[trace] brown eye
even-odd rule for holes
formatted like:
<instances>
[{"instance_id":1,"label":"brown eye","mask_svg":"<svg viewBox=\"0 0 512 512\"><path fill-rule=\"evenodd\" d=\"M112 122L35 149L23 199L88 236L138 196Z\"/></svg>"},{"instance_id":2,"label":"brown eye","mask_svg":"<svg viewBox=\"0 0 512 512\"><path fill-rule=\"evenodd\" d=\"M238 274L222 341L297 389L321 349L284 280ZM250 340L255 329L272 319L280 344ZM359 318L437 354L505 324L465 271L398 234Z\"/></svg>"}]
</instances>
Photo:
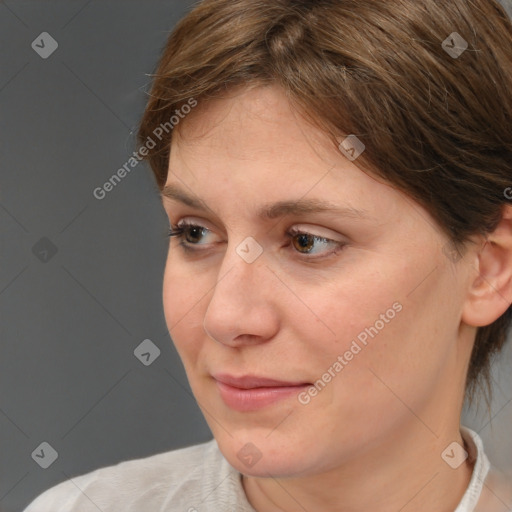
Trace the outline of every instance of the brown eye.
<instances>
[{"instance_id":1,"label":"brown eye","mask_svg":"<svg viewBox=\"0 0 512 512\"><path fill-rule=\"evenodd\" d=\"M200 225L184 223L182 223L177 226L172 226L168 236L173 237L179 240L182 247L188 247L205 245L205 241L203 239L208 237L208 234L211 234L210 230Z\"/></svg>"},{"instance_id":2,"label":"brown eye","mask_svg":"<svg viewBox=\"0 0 512 512\"><path fill-rule=\"evenodd\" d=\"M294 246L299 252L308 254L313 247L315 242L315 236L307 234L299 234L294 236L292 242Z\"/></svg>"},{"instance_id":3,"label":"brown eye","mask_svg":"<svg viewBox=\"0 0 512 512\"><path fill-rule=\"evenodd\" d=\"M201 241L201 237L205 235L206 228L199 226L189 226L183 229L186 234L185 238L187 242L192 244L196 244Z\"/></svg>"},{"instance_id":4,"label":"brown eye","mask_svg":"<svg viewBox=\"0 0 512 512\"><path fill-rule=\"evenodd\" d=\"M345 242L334 240L310 233L302 231L297 228L293 228L287 232L289 238L294 252L304 255L303 259L316 260L327 257L332 256L337 253L346 246Z\"/></svg>"}]
</instances>

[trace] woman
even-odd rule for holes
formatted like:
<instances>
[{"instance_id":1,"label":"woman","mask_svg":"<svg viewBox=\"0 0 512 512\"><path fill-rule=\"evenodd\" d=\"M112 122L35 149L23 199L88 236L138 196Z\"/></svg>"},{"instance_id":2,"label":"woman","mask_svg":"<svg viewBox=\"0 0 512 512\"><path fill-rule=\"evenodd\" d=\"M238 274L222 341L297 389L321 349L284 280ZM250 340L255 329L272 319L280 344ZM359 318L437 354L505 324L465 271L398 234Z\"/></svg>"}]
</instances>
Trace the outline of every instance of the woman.
<instances>
[{"instance_id":1,"label":"woman","mask_svg":"<svg viewBox=\"0 0 512 512\"><path fill-rule=\"evenodd\" d=\"M478 434L459 424L463 400L488 383L490 358L502 348L512 316L512 24L496 0L389 0L205 0L173 30L160 62L139 132L141 149L154 171L171 227L163 297L166 320L195 396L216 439L207 443L103 468L58 485L35 500L25 512L90 511L366 511L511 512L512 482L490 466Z\"/></svg>"}]
</instances>

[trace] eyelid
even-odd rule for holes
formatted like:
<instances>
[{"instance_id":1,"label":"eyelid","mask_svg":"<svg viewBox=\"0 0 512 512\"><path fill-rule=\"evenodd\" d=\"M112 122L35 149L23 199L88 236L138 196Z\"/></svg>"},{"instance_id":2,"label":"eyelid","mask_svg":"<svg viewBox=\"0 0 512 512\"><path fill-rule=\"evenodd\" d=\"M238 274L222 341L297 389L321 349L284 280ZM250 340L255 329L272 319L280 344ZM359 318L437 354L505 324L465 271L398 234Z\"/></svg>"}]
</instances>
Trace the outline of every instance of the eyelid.
<instances>
[{"instance_id":1,"label":"eyelid","mask_svg":"<svg viewBox=\"0 0 512 512\"><path fill-rule=\"evenodd\" d=\"M291 228L287 229L285 233L294 235L295 236L301 234L309 235L318 239L324 239L336 243L347 243L346 239L337 239L333 231L319 226L310 225L295 224ZM204 220L195 219L191 217L186 217L177 222L174 226L174 228L181 229L189 227L200 227L208 230L211 234L215 231L204 224L210 224Z\"/></svg>"},{"instance_id":2,"label":"eyelid","mask_svg":"<svg viewBox=\"0 0 512 512\"><path fill-rule=\"evenodd\" d=\"M185 217L187 218L183 218L176 223L175 226L179 228L184 227L193 226L197 226L205 228L212 232L215 230L213 228L212 230L212 225L207 221L203 219L199 219L192 217Z\"/></svg>"},{"instance_id":3,"label":"eyelid","mask_svg":"<svg viewBox=\"0 0 512 512\"><path fill-rule=\"evenodd\" d=\"M318 237L319 238L325 238L330 240L343 242L345 239L338 240L335 238L341 236L332 230L318 225L306 223L294 223L291 228L287 229L286 232L290 232L290 231L303 233ZM217 229L211 223L204 219L200 218L195 218L192 216L184 217L175 224L174 225L179 228L183 226L197 226L205 228L212 232L213 232Z\"/></svg>"},{"instance_id":4,"label":"eyelid","mask_svg":"<svg viewBox=\"0 0 512 512\"><path fill-rule=\"evenodd\" d=\"M335 242L347 242L343 239L339 240L334 237L341 236L330 230L319 226L311 225L307 225L295 224L286 232L291 232L299 234L302 233L306 234L322 239L326 239Z\"/></svg>"},{"instance_id":5,"label":"eyelid","mask_svg":"<svg viewBox=\"0 0 512 512\"><path fill-rule=\"evenodd\" d=\"M288 239L288 244L284 247L289 248L291 244L291 239L300 235L305 235L335 247L329 250L322 251L316 256L312 253L302 253L299 251L294 251L302 261L311 263L320 262L333 257L345 248L349 243L345 240L338 240L317 232L319 227L314 230L298 225L294 225L285 232L285 235ZM205 226L203 221L196 222L188 218L180 220L176 225L171 225L170 237L175 236L180 240L179 245L185 251L190 254L200 254L204 251L205 255L209 249L209 247L201 248L202 245L209 245L199 243L197 244L189 243L183 240L184 231L190 227L208 231L211 234L212 230Z\"/></svg>"}]
</instances>

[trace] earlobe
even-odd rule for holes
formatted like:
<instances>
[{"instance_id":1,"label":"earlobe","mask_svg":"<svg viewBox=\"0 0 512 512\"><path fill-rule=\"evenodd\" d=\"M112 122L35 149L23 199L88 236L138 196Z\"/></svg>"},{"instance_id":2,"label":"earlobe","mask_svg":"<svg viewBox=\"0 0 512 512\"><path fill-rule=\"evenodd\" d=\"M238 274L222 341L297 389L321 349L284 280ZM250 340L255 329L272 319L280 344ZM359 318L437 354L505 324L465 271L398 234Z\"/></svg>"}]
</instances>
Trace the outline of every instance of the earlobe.
<instances>
[{"instance_id":1,"label":"earlobe","mask_svg":"<svg viewBox=\"0 0 512 512\"><path fill-rule=\"evenodd\" d=\"M474 270L476 274L469 288L461 319L467 324L476 327L488 326L505 313L512 303L512 205L504 205L502 212L502 216L497 228L482 241L476 259L476 265Z\"/></svg>"}]
</instances>

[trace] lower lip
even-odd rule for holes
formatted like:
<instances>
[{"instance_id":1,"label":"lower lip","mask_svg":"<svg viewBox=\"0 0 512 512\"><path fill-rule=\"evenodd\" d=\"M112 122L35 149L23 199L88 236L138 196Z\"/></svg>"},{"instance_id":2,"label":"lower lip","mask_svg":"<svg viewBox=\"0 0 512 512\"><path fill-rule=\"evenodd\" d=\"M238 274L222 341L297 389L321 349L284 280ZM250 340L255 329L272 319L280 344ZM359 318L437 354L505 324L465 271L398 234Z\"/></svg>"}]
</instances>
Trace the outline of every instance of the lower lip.
<instances>
[{"instance_id":1,"label":"lower lip","mask_svg":"<svg viewBox=\"0 0 512 512\"><path fill-rule=\"evenodd\" d=\"M221 397L227 406L238 411L244 412L257 410L282 400L295 396L303 390L311 386L309 384L294 386L270 387L263 387L248 389L244 389L236 388L218 381L216 381Z\"/></svg>"}]
</instances>

